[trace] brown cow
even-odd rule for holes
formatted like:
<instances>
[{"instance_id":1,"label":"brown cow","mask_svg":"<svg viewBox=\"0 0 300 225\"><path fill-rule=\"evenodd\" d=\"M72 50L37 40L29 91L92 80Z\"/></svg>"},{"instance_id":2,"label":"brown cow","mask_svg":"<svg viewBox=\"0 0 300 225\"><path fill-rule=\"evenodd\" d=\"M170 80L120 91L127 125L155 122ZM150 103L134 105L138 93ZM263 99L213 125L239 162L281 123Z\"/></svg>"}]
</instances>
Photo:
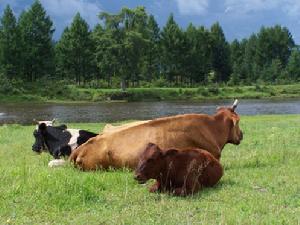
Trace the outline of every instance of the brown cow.
<instances>
[{"instance_id":1,"label":"brown cow","mask_svg":"<svg viewBox=\"0 0 300 225\"><path fill-rule=\"evenodd\" d=\"M177 149L183 149L188 147L205 149L214 155L218 160L226 143L239 144L242 139L242 133L239 127L239 116L234 111L237 105L237 100L232 107L224 107L218 108L216 115L196 114L189 114L167 117L153 120L132 126L112 132L106 132L91 139L71 153L70 159L80 168L84 170L93 170L99 168L105 168L112 167L116 168L127 167L134 169L138 162L139 157L149 142L154 143L164 149L176 148Z\"/></svg>"},{"instance_id":2,"label":"brown cow","mask_svg":"<svg viewBox=\"0 0 300 225\"><path fill-rule=\"evenodd\" d=\"M150 142L141 157L135 172L135 179L140 183L144 183L150 179L156 179L156 183L150 188L149 192L154 192L159 191L172 193L176 195L187 195L197 193L201 187L210 187L214 185L219 181L223 174L223 169L218 160L213 157L213 155L206 151L201 149L186 149L180 150L174 149L162 150L156 145Z\"/></svg>"},{"instance_id":3,"label":"brown cow","mask_svg":"<svg viewBox=\"0 0 300 225\"><path fill-rule=\"evenodd\" d=\"M151 120L145 120L143 121L137 121L131 122L124 124L115 126L115 125L110 124L106 124L104 128L103 127L103 131L99 134L104 133L111 132L122 131L120 130L126 129L130 127L139 125L147 122Z\"/></svg>"}]
</instances>

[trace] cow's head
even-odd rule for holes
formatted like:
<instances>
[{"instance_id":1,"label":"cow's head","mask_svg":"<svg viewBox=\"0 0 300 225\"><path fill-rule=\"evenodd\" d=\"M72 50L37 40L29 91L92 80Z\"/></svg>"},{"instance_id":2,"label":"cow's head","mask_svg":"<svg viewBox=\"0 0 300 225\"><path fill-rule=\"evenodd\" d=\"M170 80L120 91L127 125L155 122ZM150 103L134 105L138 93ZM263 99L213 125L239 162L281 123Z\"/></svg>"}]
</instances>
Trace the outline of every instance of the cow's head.
<instances>
[{"instance_id":1,"label":"cow's head","mask_svg":"<svg viewBox=\"0 0 300 225\"><path fill-rule=\"evenodd\" d=\"M161 149L156 145L152 143L149 143L144 151L141 156L137 167L135 171L135 179L140 183L145 183L147 180L152 179L156 179L159 174L161 165L162 153Z\"/></svg>"},{"instance_id":2,"label":"cow's head","mask_svg":"<svg viewBox=\"0 0 300 225\"><path fill-rule=\"evenodd\" d=\"M36 128L33 133L35 140L34 144L32 146L32 150L37 153L41 153L43 151L49 151L47 144L47 140L45 139L48 139L48 143L50 141L56 141L57 139L56 134L58 129L60 131L66 129L67 129L66 125L61 125L57 127L53 127L54 120L51 121L38 121L37 124Z\"/></svg>"},{"instance_id":3,"label":"cow's head","mask_svg":"<svg viewBox=\"0 0 300 225\"><path fill-rule=\"evenodd\" d=\"M32 149L34 152L41 153L42 151L46 151L47 149L45 141L45 135L47 127L47 124L43 122L42 122L38 124L36 129L34 130L33 135L35 139L35 143L32 145Z\"/></svg>"},{"instance_id":4,"label":"cow's head","mask_svg":"<svg viewBox=\"0 0 300 225\"><path fill-rule=\"evenodd\" d=\"M242 141L243 137L243 133L240 128L239 125L240 118L238 114L235 112L235 108L236 110L238 104L238 100L236 99L231 107L218 107L217 110L217 114L219 114L223 116L223 118L225 121L229 126L229 131L228 142L226 143L231 143L237 145Z\"/></svg>"}]
</instances>

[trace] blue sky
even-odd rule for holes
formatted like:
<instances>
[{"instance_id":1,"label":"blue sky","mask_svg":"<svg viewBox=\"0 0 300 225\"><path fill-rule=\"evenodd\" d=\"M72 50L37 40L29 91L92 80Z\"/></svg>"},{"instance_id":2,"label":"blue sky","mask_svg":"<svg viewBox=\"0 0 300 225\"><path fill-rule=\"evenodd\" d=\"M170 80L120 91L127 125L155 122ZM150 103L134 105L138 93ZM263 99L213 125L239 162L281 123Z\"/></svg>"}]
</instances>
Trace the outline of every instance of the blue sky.
<instances>
[{"instance_id":1,"label":"blue sky","mask_svg":"<svg viewBox=\"0 0 300 225\"><path fill-rule=\"evenodd\" d=\"M80 12L92 28L98 21L97 15L102 11L113 13L118 12L123 6L134 7L141 5L145 6L148 12L154 15L161 28L165 23L170 13L173 13L176 20L180 26L185 27L191 22L197 25L211 26L214 22L218 21L222 26L228 40L231 41L235 38L241 39L248 36L252 33L258 31L262 25L267 26L278 24L288 27L298 45L300 42L300 0L134 0L41 0L41 1L54 23L56 30L54 39L58 39L65 26L69 25L76 12ZM0 0L0 16L6 4L10 4L14 11L17 15L32 4L33 0Z\"/></svg>"}]
</instances>

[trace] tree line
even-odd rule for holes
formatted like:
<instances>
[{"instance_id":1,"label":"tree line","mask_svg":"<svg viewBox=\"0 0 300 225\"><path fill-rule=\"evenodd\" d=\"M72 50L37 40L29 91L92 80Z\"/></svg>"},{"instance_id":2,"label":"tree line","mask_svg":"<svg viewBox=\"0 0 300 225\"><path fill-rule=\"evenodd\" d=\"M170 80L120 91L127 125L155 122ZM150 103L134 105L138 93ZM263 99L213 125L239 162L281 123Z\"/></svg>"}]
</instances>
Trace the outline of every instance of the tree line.
<instances>
[{"instance_id":1,"label":"tree line","mask_svg":"<svg viewBox=\"0 0 300 225\"><path fill-rule=\"evenodd\" d=\"M64 80L74 84L81 85L93 83L112 87L115 82L120 83L122 88L130 86L139 86L145 83L172 86L190 86L223 83L235 85L240 84L250 84L259 82L268 83L288 83L300 80L300 50L296 45L288 29L279 25L271 27L262 27L258 33L254 33L248 38L228 42L219 23L215 23L209 28L202 26L196 26L191 23L186 29L182 29L176 22L171 13L164 27L160 28L153 15L148 15L144 7L138 7L133 9L123 8L119 13L111 14L102 11L99 15L99 22L92 30L78 12L69 26L65 28L59 40L54 41L53 34L55 30L53 23L40 2L36 0L28 10L23 11L17 20L9 5L5 8L0 23L0 73L9 80L16 80L24 82L34 82L41 79Z\"/></svg>"}]
</instances>

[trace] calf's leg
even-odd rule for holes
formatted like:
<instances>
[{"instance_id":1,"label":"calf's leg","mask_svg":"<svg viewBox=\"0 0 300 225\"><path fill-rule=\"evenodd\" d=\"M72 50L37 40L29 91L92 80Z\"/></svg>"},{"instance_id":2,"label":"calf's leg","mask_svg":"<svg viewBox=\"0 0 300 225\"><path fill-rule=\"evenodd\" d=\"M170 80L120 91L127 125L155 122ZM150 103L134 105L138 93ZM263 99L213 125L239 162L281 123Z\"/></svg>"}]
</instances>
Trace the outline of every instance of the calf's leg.
<instances>
[{"instance_id":1,"label":"calf's leg","mask_svg":"<svg viewBox=\"0 0 300 225\"><path fill-rule=\"evenodd\" d=\"M177 196L184 196L196 193L197 192L198 192L201 187L201 185L198 180L199 179L188 179L185 184L181 187L178 187L174 189L173 194Z\"/></svg>"}]
</instances>

